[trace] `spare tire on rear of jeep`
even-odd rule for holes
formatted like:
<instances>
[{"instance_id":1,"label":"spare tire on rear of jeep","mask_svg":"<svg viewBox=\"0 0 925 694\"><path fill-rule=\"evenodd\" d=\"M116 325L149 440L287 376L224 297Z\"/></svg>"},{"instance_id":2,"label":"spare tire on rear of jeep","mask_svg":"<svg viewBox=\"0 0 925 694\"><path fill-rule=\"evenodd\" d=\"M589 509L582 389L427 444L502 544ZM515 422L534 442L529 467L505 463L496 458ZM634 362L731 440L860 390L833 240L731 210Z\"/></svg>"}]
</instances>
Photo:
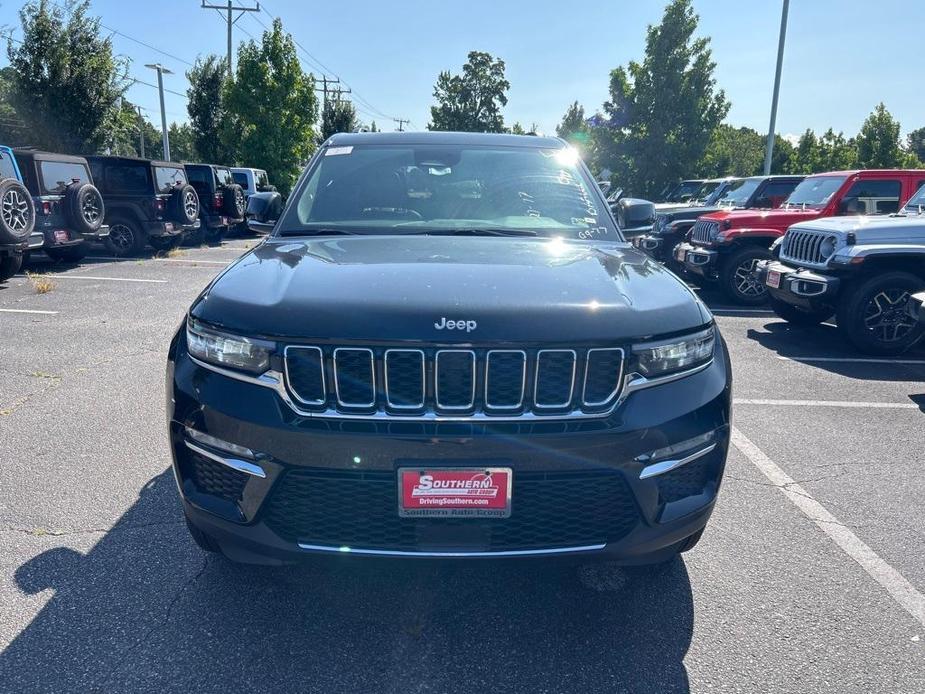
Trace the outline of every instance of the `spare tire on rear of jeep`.
<instances>
[{"instance_id":1,"label":"spare tire on rear of jeep","mask_svg":"<svg viewBox=\"0 0 925 694\"><path fill-rule=\"evenodd\" d=\"M35 211L33 199L24 185L14 178L0 179L0 244L17 244L27 240L34 228L35 220Z\"/></svg>"},{"instance_id":2,"label":"spare tire on rear of jeep","mask_svg":"<svg viewBox=\"0 0 925 694\"><path fill-rule=\"evenodd\" d=\"M198 219L200 208L200 204L198 196L194 188L189 183L175 188L168 200L167 207L168 214L171 219L182 225L191 225Z\"/></svg>"},{"instance_id":3,"label":"spare tire on rear of jeep","mask_svg":"<svg viewBox=\"0 0 925 694\"><path fill-rule=\"evenodd\" d=\"M222 212L227 216L239 219L243 218L246 210L247 204L246 197L242 187L237 184L229 184L224 187L223 193Z\"/></svg>"},{"instance_id":4,"label":"spare tire on rear of jeep","mask_svg":"<svg viewBox=\"0 0 925 694\"><path fill-rule=\"evenodd\" d=\"M65 193L64 208L66 217L73 228L81 234L92 234L99 230L103 223L105 212L102 195L96 187L89 183L75 183L67 186Z\"/></svg>"}]
</instances>

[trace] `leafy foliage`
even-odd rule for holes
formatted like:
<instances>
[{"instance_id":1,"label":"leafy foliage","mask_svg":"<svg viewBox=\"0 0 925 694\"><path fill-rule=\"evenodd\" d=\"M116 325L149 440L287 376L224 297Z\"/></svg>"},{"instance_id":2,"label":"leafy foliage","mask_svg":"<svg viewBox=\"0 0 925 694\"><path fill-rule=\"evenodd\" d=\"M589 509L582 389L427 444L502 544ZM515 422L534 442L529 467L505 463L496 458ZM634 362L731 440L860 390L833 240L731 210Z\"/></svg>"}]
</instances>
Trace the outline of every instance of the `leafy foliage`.
<instances>
[{"instance_id":1,"label":"leafy foliage","mask_svg":"<svg viewBox=\"0 0 925 694\"><path fill-rule=\"evenodd\" d=\"M610 100L604 106L607 134L598 138L602 148L602 163L615 171L621 181L637 194L655 194L676 178L694 174L715 130L730 109L723 90L717 90L713 74L715 66L707 38L694 38L698 20L689 0L673 0L666 8L660 25L648 27L644 60L616 68L610 74Z\"/></svg>"},{"instance_id":2,"label":"leafy foliage","mask_svg":"<svg viewBox=\"0 0 925 694\"><path fill-rule=\"evenodd\" d=\"M227 60L216 55L209 55L204 58L198 58L194 66L186 74L190 84L187 90L188 102L187 109L190 121L193 147L205 163L231 164L234 157L232 143L226 140L228 115L224 103L224 91L227 80Z\"/></svg>"},{"instance_id":3,"label":"leafy foliage","mask_svg":"<svg viewBox=\"0 0 925 694\"><path fill-rule=\"evenodd\" d=\"M911 131L907 136L907 151L921 161L925 161L925 126Z\"/></svg>"},{"instance_id":4,"label":"leafy foliage","mask_svg":"<svg viewBox=\"0 0 925 694\"><path fill-rule=\"evenodd\" d=\"M260 43L252 41L242 44L239 50L235 77L224 89L224 100L229 116L224 132L227 141L236 142L237 158L242 164L267 170L283 195L288 194L303 165L315 148L314 126L318 116L318 105L314 90L314 77L303 71L291 36L285 32L279 19L275 19L271 28L263 33Z\"/></svg>"},{"instance_id":5,"label":"leafy foliage","mask_svg":"<svg viewBox=\"0 0 925 694\"><path fill-rule=\"evenodd\" d=\"M557 136L582 149L586 148L590 143L589 127L586 121L584 108L575 100L568 108L561 121L556 128L556 132Z\"/></svg>"},{"instance_id":6,"label":"leafy foliage","mask_svg":"<svg viewBox=\"0 0 925 694\"><path fill-rule=\"evenodd\" d=\"M320 141L324 141L334 134L342 132L347 133L355 131L358 125L357 115L354 105L348 100L337 98L330 98L322 109L322 117Z\"/></svg>"},{"instance_id":7,"label":"leafy foliage","mask_svg":"<svg viewBox=\"0 0 925 694\"><path fill-rule=\"evenodd\" d=\"M25 4L19 13L23 38L21 43L8 42L7 52L11 70L6 73L9 102L20 119L28 123L30 144L65 153L98 152L106 146L121 114L116 105L128 87L127 61L114 56L111 40L100 35L99 19L88 15L89 0L81 0L63 7L44 0L33 0Z\"/></svg>"},{"instance_id":8,"label":"leafy foliage","mask_svg":"<svg viewBox=\"0 0 925 694\"><path fill-rule=\"evenodd\" d=\"M441 72L438 76L433 95L439 103L431 108L431 123L427 125L430 131L505 132L501 110L508 102L506 94L511 85L505 77L505 63L485 52L473 51L468 54L468 61L463 67L463 75L453 75L448 71Z\"/></svg>"},{"instance_id":9,"label":"leafy foliage","mask_svg":"<svg viewBox=\"0 0 925 694\"><path fill-rule=\"evenodd\" d=\"M910 166L916 165L915 157L902 150L900 143L900 123L894 119L881 102L868 117L862 126L857 138L857 157L859 166L863 168L888 168Z\"/></svg>"}]
</instances>

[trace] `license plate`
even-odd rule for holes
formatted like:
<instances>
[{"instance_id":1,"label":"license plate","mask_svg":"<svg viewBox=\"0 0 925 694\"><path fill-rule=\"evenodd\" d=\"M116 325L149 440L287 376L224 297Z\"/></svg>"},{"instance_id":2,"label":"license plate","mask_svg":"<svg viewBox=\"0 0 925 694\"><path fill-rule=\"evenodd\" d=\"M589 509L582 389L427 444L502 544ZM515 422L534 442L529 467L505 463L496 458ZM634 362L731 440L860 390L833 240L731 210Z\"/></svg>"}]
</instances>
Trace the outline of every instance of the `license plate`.
<instances>
[{"instance_id":1,"label":"license plate","mask_svg":"<svg viewBox=\"0 0 925 694\"><path fill-rule=\"evenodd\" d=\"M779 288L781 280L781 273L777 271L769 270L766 279L766 285L773 288Z\"/></svg>"},{"instance_id":2,"label":"license plate","mask_svg":"<svg viewBox=\"0 0 925 694\"><path fill-rule=\"evenodd\" d=\"M678 262L685 262L685 256L686 252L684 248L680 248L675 251L675 257Z\"/></svg>"},{"instance_id":3,"label":"license plate","mask_svg":"<svg viewBox=\"0 0 925 694\"><path fill-rule=\"evenodd\" d=\"M54 235L55 241L60 242L65 242L69 240L69 235L67 230L55 230Z\"/></svg>"},{"instance_id":4,"label":"license plate","mask_svg":"<svg viewBox=\"0 0 925 694\"><path fill-rule=\"evenodd\" d=\"M512 468L487 467L483 468L398 468L399 517L434 517L505 518L510 516Z\"/></svg>"},{"instance_id":5,"label":"license plate","mask_svg":"<svg viewBox=\"0 0 925 694\"><path fill-rule=\"evenodd\" d=\"M166 222L165 224L164 222L164 227L165 231L173 231L174 229L174 224L171 222Z\"/></svg>"}]
</instances>

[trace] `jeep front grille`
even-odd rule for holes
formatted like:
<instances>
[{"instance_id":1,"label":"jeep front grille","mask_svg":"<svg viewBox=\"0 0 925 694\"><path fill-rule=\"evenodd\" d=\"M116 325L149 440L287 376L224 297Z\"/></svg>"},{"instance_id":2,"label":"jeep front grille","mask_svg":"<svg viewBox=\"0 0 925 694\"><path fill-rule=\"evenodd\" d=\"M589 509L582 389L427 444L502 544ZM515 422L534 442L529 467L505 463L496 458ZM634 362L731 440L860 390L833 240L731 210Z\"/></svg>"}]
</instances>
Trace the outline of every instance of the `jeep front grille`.
<instances>
[{"instance_id":1,"label":"jeep front grille","mask_svg":"<svg viewBox=\"0 0 925 694\"><path fill-rule=\"evenodd\" d=\"M378 414L397 417L415 417L429 415L452 417L487 416L549 416L578 413L595 414L608 410L619 397L624 371L624 353L621 348L553 349L532 350L510 349L320 347L316 346L288 346L284 353L286 388L298 409L335 416L339 414L360 415Z\"/></svg>"},{"instance_id":2,"label":"jeep front grille","mask_svg":"<svg viewBox=\"0 0 925 694\"><path fill-rule=\"evenodd\" d=\"M831 235L825 233L808 230L792 230L787 232L782 243L780 255L782 260L790 261L799 265L807 265L820 267L824 266L828 258L822 251L823 242Z\"/></svg>"},{"instance_id":3,"label":"jeep front grille","mask_svg":"<svg viewBox=\"0 0 925 694\"><path fill-rule=\"evenodd\" d=\"M698 221L693 225L692 240L703 243L711 243L718 232L719 226L717 222L711 221Z\"/></svg>"}]
</instances>

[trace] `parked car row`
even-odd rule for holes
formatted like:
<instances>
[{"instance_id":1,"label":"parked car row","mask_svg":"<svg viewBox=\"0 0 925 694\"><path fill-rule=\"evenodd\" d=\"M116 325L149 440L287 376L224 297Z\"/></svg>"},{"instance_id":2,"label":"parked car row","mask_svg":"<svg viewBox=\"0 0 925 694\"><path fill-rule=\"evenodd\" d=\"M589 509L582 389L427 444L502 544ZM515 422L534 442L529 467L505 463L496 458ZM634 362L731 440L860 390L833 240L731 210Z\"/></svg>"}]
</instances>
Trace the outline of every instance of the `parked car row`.
<instances>
[{"instance_id":1,"label":"parked car row","mask_svg":"<svg viewBox=\"0 0 925 694\"><path fill-rule=\"evenodd\" d=\"M103 243L116 258L139 254L147 245L160 252L179 246L184 240L218 242L229 229L242 228L250 194L278 196L263 170L248 168L235 169L211 164L187 164L109 155L73 156L22 148L0 147L0 282L16 273L30 252L41 250L54 260L80 261L93 241Z\"/></svg>"},{"instance_id":2,"label":"parked car row","mask_svg":"<svg viewBox=\"0 0 925 694\"><path fill-rule=\"evenodd\" d=\"M692 207L658 214L652 233L633 238L633 244L658 260L701 283L717 286L733 302L752 307L768 302L778 316L796 325L814 325L835 317L838 329L857 350L882 356L902 353L920 340L925 330L912 295L925 287L925 170L857 170L822 173L804 177L782 176L741 178L717 201L717 209Z\"/></svg>"}]
</instances>

